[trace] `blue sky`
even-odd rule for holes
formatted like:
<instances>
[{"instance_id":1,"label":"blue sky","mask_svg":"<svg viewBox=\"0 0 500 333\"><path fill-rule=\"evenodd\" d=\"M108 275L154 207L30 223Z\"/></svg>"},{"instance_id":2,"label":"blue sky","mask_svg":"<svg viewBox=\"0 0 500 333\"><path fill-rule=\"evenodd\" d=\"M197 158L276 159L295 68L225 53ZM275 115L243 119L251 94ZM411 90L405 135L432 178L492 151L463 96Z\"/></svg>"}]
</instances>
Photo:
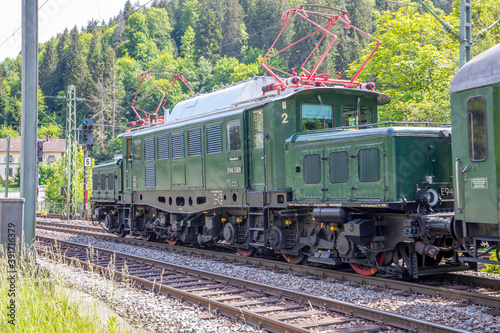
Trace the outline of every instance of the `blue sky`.
<instances>
[{"instance_id":1,"label":"blue sky","mask_svg":"<svg viewBox=\"0 0 500 333\"><path fill-rule=\"evenodd\" d=\"M80 31L82 26L86 26L88 21L92 19L108 22L111 17L116 16L123 7L126 0L38 0L39 14L39 43L43 43L59 33L63 32L65 28L70 29L76 25ZM21 39L22 29L18 29L21 25L22 21L21 10L22 0L0 0L1 5L0 16L0 61L2 61L7 57L16 57L21 50ZM139 2L142 5L151 1L148 0L133 1L133 3Z\"/></svg>"}]
</instances>

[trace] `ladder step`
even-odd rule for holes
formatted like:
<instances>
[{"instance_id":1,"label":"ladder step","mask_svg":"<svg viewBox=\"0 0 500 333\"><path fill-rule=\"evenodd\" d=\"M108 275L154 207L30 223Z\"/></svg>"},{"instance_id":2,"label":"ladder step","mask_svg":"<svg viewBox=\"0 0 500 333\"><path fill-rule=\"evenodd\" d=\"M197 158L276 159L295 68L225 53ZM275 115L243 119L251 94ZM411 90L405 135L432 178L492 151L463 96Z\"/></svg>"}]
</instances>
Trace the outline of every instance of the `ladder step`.
<instances>
[{"instance_id":1,"label":"ladder step","mask_svg":"<svg viewBox=\"0 0 500 333\"><path fill-rule=\"evenodd\" d=\"M262 227L250 227L249 230L252 231L260 231L264 232L264 228Z\"/></svg>"},{"instance_id":2,"label":"ladder step","mask_svg":"<svg viewBox=\"0 0 500 333\"><path fill-rule=\"evenodd\" d=\"M265 214L262 212L248 212L249 215L262 216Z\"/></svg>"},{"instance_id":3,"label":"ladder step","mask_svg":"<svg viewBox=\"0 0 500 333\"><path fill-rule=\"evenodd\" d=\"M265 247L265 244L260 242L256 243L249 243L250 246Z\"/></svg>"}]
</instances>

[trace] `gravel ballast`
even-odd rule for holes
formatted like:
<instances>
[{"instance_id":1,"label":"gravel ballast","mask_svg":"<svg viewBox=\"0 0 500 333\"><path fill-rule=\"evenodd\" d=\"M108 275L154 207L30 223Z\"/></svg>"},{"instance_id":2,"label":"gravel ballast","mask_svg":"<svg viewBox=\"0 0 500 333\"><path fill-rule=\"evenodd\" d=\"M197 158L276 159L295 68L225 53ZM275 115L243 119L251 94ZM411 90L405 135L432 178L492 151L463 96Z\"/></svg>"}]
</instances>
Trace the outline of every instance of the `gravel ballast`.
<instances>
[{"instance_id":1,"label":"gravel ballast","mask_svg":"<svg viewBox=\"0 0 500 333\"><path fill-rule=\"evenodd\" d=\"M66 233L44 230L37 230L37 235L51 237L115 251L127 253L138 256L186 266L270 285L279 286L298 291L348 302L423 320L426 320L473 332L500 332L500 316L498 312L488 307L465 303L419 294L413 294L409 295L396 290L384 290L370 286L355 286L345 283L334 281L312 279L304 277L298 277L288 274L284 274L258 268L236 265L208 259L195 255L187 256L169 251L163 251L105 241L85 236L73 235ZM492 278L498 278L497 274L490 274Z\"/></svg>"}]
</instances>

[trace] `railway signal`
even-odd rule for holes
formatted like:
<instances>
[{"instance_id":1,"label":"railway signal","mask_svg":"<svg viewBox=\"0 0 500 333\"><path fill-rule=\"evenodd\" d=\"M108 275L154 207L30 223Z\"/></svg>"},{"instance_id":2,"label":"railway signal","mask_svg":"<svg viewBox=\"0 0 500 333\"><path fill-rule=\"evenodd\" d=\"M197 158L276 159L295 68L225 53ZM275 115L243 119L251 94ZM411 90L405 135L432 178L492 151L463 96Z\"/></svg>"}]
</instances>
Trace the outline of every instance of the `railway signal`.
<instances>
[{"instance_id":1,"label":"railway signal","mask_svg":"<svg viewBox=\"0 0 500 333\"><path fill-rule=\"evenodd\" d=\"M82 121L82 144L84 145L84 149L91 151L93 150L93 119L89 118L84 118Z\"/></svg>"},{"instance_id":2,"label":"railway signal","mask_svg":"<svg viewBox=\"0 0 500 333\"><path fill-rule=\"evenodd\" d=\"M37 158L39 162L43 161L43 141L38 141L37 144Z\"/></svg>"}]
</instances>

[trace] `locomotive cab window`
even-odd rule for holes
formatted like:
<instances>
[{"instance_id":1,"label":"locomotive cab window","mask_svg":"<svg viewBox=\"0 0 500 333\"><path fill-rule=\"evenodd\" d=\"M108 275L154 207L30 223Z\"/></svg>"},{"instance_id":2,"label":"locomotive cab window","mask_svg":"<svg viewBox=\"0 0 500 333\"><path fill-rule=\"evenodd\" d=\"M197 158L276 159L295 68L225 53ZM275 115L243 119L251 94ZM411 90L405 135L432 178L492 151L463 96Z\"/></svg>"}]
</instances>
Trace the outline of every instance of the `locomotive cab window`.
<instances>
[{"instance_id":1,"label":"locomotive cab window","mask_svg":"<svg viewBox=\"0 0 500 333\"><path fill-rule=\"evenodd\" d=\"M135 162L140 162L142 159L142 141L140 140L134 140L133 143L133 158Z\"/></svg>"},{"instance_id":2,"label":"locomotive cab window","mask_svg":"<svg viewBox=\"0 0 500 333\"><path fill-rule=\"evenodd\" d=\"M236 121L231 121L227 123L226 124L226 149L228 152L233 151L239 151L241 148L241 131L240 120L234 120Z\"/></svg>"},{"instance_id":3,"label":"locomotive cab window","mask_svg":"<svg viewBox=\"0 0 500 333\"><path fill-rule=\"evenodd\" d=\"M486 102L483 96L469 98L467 105L468 113L467 111L468 125L468 139L469 157L472 162L482 162L486 160L488 156L487 137Z\"/></svg>"},{"instance_id":4,"label":"locomotive cab window","mask_svg":"<svg viewBox=\"0 0 500 333\"><path fill-rule=\"evenodd\" d=\"M302 130L312 130L328 128L333 128L333 109L332 105L315 103L302 103L301 108L301 118Z\"/></svg>"},{"instance_id":5,"label":"locomotive cab window","mask_svg":"<svg viewBox=\"0 0 500 333\"><path fill-rule=\"evenodd\" d=\"M254 124L253 122L254 140L254 148L258 149L259 148L263 148L264 141L263 128L263 110L253 111L253 118Z\"/></svg>"},{"instance_id":6,"label":"locomotive cab window","mask_svg":"<svg viewBox=\"0 0 500 333\"><path fill-rule=\"evenodd\" d=\"M358 105L342 105L342 126L354 126L363 125L367 124L372 123L372 109L370 106L362 105L356 106Z\"/></svg>"}]
</instances>

